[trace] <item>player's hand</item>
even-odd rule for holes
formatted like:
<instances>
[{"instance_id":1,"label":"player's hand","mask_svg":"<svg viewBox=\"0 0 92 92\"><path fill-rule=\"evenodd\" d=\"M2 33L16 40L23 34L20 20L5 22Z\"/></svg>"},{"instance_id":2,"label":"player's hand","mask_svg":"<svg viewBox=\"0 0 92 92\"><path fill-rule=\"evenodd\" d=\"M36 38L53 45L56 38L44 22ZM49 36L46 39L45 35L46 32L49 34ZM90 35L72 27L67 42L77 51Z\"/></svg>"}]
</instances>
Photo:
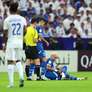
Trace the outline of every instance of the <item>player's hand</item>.
<instances>
[{"instance_id":1,"label":"player's hand","mask_svg":"<svg viewBox=\"0 0 92 92\"><path fill-rule=\"evenodd\" d=\"M49 42L46 42L46 45L49 46Z\"/></svg>"},{"instance_id":2,"label":"player's hand","mask_svg":"<svg viewBox=\"0 0 92 92\"><path fill-rule=\"evenodd\" d=\"M6 49L6 45L4 44L3 44L3 49L4 53Z\"/></svg>"}]
</instances>

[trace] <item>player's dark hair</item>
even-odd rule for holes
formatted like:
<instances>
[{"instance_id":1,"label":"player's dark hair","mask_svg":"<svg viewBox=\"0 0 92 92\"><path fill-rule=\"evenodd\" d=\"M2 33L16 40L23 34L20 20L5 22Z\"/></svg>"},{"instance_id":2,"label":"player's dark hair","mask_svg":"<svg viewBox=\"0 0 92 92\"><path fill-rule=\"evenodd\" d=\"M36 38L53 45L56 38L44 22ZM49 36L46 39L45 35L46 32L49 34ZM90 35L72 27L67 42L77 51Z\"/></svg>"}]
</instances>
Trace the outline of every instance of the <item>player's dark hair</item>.
<instances>
[{"instance_id":1,"label":"player's dark hair","mask_svg":"<svg viewBox=\"0 0 92 92\"><path fill-rule=\"evenodd\" d=\"M37 22L37 18L33 17L35 18L32 18L31 22L32 24L36 22Z\"/></svg>"},{"instance_id":2,"label":"player's dark hair","mask_svg":"<svg viewBox=\"0 0 92 92\"><path fill-rule=\"evenodd\" d=\"M11 3L10 4L10 8L9 6L10 13L16 13L18 8L18 3L17 2L13 2Z\"/></svg>"}]
</instances>

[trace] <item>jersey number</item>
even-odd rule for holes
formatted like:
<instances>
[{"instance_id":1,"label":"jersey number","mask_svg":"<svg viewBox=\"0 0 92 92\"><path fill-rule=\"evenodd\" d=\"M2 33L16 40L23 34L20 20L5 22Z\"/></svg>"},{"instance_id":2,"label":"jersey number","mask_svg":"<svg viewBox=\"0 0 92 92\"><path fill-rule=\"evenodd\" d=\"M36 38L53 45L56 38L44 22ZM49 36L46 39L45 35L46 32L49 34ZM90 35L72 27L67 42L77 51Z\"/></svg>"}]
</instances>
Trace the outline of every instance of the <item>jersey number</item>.
<instances>
[{"instance_id":1,"label":"jersey number","mask_svg":"<svg viewBox=\"0 0 92 92\"><path fill-rule=\"evenodd\" d=\"M12 25L13 31L13 35L20 35L21 33L20 32L21 24L19 23L13 23Z\"/></svg>"}]
</instances>

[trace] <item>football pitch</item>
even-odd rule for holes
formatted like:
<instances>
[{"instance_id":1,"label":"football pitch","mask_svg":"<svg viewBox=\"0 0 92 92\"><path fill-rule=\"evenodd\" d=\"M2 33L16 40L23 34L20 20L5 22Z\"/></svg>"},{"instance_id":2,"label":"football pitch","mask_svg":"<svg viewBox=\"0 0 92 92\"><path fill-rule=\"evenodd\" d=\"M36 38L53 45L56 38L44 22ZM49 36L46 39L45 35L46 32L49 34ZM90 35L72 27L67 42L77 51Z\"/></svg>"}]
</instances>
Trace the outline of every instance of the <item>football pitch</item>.
<instances>
[{"instance_id":1,"label":"football pitch","mask_svg":"<svg viewBox=\"0 0 92 92\"><path fill-rule=\"evenodd\" d=\"M7 88L8 82L7 73L1 73L0 71L0 92L92 92L92 72L83 72L73 73L71 74L79 77L88 77L88 79L86 80L76 80L78 81L74 80L62 80L58 81L60 80L56 81L58 80L54 81L50 80L46 81L27 81L25 77L25 86L23 88L19 88L18 83L19 85L19 78L17 72L15 75L15 87L11 88Z\"/></svg>"}]
</instances>

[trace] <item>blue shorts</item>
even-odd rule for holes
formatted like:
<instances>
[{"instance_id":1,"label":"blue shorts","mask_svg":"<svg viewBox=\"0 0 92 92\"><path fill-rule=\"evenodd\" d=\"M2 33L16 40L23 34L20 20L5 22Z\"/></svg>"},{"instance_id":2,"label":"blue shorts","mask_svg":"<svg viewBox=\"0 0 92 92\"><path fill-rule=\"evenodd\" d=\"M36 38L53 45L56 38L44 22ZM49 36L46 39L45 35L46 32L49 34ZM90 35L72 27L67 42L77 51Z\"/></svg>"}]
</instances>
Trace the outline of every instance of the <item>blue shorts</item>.
<instances>
[{"instance_id":1,"label":"blue shorts","mask_svg":"<svg viewBox=\"0 0 92 92\"><path fill-rule=\"evenodd\" d=\"M40 58L42 58L46 56L45 49L44 51L43 44L41 43L37 43L38 54Z\"/></svg>"}]
</instances>

